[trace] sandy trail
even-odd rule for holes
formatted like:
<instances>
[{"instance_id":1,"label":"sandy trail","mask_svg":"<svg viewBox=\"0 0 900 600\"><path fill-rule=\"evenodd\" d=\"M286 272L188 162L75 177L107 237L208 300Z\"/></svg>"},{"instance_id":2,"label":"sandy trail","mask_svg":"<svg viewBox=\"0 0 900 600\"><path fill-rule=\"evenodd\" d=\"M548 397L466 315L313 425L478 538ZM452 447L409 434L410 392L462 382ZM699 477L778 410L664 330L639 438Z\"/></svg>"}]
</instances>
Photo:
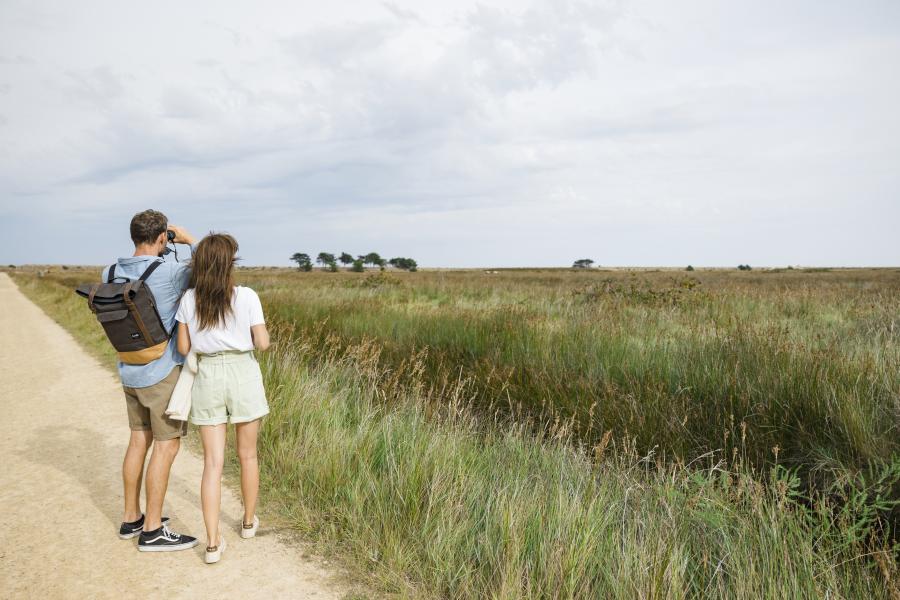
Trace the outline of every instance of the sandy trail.
<instances>
[{"instance_id":1,"label":"sandy trail","mask_svg":"<svg viewBox=\"0 0 900 600\"><path fill-rule=\"evenodd\" d=\"M335 577L303 556L303 550L263 524L257 538L243 541L237 534L242 513L238 496L223 488L222 523L229 545L221 563L209 566L202 563L205 538L199 499L202 460L183 446L173 466L164 513L173 518L173 529L196 536L202 541L195 549L171 553L139 553L135 540L121 541L116 536L121 516L121 462L128 433L125 405L118 379L79 347L75 340L22 294L7 275L0 272L0 408L3 426L0 448L0 598L339 598L343 596Z\"/></svg>"}]
</instances>

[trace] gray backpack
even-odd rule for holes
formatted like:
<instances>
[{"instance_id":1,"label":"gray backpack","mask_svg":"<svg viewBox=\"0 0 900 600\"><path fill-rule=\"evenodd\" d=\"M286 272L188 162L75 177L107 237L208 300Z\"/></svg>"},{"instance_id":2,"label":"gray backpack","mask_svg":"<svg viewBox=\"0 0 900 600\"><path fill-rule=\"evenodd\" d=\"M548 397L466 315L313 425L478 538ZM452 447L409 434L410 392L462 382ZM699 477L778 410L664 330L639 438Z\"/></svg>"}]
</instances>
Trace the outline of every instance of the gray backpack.
<instances>
[{"instance_id":1,"label":"gray backpack","mask_svg":"<svg viewBox=\"0 0 900 600\"><path fill-rule=\"evenodd\" d=\"M161 357L165 353L171 334L166 329L158 312L153 294L145 282L152 272L160 265L162 261L154 261L137 280L131 280L120 276L119 279L127 279L125 283L114 283L116 265L110 266L106 283L92 283L79 285L75 292L88 300L88 305L102 326L108 338L116 350L120 361L129 364L146 364Z\"/></svg>"}]
</instances>

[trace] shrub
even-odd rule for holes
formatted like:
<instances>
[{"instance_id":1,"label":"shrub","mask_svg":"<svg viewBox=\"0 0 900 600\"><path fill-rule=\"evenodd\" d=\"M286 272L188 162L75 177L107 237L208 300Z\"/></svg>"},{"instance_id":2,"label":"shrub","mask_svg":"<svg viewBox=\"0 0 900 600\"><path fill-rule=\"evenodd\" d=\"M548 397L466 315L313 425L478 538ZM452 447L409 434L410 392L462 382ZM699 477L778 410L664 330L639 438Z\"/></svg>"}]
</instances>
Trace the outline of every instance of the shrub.
<instances>
[{"instance_id":1,"label":"shrub","mask_svg":"<svg viewBox=\"0 0 900 600\"><path fill-rule=\"evenodd\" d=\"M375 289L385 286L396 286L401 284L400 280L396 277L380 271L378 274L369 274L363 279L357 279L353 280L353 284L355 287Z\"/></svg>"}]
</instances>

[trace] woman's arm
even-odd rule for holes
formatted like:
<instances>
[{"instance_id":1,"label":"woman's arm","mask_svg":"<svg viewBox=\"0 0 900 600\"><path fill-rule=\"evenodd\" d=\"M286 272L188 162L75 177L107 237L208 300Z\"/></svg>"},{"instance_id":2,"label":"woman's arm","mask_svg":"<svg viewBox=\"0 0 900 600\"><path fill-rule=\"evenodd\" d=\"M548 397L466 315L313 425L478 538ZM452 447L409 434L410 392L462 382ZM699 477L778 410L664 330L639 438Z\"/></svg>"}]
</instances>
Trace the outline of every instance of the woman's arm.
<instances>
[{"instance_id":1,"label":"woman's arm","mask_svg":"<svg viewBox=\"0 0 900 600\"><path fill-rule=\"evenodd\" d=\"M187 356L191 348L191 343L187 323L178 322L177 345L178 352L184 356Z\"/></svg>"},{"instance_id":2,"label":"woman's arm","mask_svg":"<svg viewBox=\"0 0 900 600\"><path fill-rule=\"evenodd\" d=\"M251 334L255 349L262 351L266 350L270 345L270 338L265 323L251 326Z\"/></svg>"}]
</instances>

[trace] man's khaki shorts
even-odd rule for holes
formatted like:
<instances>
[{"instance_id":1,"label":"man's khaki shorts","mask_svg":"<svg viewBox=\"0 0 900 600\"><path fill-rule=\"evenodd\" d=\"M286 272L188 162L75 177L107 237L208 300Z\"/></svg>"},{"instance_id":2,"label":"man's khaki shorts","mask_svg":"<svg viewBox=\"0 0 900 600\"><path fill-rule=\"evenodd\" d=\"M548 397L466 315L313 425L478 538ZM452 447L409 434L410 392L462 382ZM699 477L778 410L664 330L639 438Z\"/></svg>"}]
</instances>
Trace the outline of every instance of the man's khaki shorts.
<instances>
[{"instance_id":1,"label":"man's khaki shorts","mask_svg":"<svg viewBox=\"0 0 900 600\"><path fill-rule=\"evenodd\" d=\"M129 424L131 431L152 431L154 439L160 441L178 438L187 434L187 421L173 420L164 414L181 371L181 365L176 365L169 374L161 381L149 387L137 388L124 387Z\"/></svg>"}]
</instances>

